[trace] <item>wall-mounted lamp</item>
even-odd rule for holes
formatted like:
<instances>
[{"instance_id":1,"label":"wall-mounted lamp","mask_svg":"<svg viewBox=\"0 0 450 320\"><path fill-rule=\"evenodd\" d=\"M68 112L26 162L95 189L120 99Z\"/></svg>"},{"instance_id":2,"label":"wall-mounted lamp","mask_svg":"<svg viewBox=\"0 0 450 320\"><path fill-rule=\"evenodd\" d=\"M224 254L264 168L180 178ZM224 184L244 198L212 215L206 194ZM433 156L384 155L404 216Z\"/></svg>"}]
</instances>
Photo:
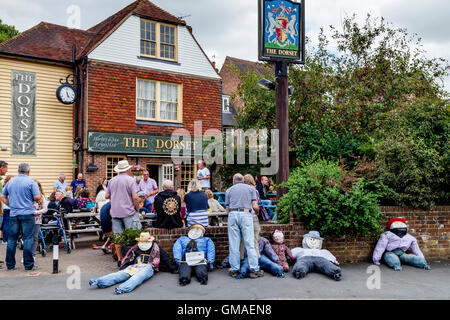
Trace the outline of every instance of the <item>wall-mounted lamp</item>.
<instances>
[{"instance_id":1,"label":"wall-mounted lamp","mask_svg":"<svg viewBox=\"0 0 450 320\"><path fill-rule=\"evenodd\" d=\"M276 86L275 83L266 79L262 79L258 81L258 86L259 86L264 89L269 90L275 90ZM288 95L290 96L293 94L294 90L295 89L291 86L289 86L288 89Z\"/></svg>"}]
</instances>

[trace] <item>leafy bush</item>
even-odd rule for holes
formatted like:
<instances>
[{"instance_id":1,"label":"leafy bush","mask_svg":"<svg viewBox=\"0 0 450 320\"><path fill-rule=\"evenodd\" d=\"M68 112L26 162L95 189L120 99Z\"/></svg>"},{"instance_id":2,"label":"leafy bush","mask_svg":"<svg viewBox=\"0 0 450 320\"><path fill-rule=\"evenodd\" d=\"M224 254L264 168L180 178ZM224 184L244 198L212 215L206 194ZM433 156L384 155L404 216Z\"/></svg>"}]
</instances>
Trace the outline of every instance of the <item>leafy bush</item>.
<instances>
[{"instance_id":1,"label":"leafy bush","mask_svg":"<svg viewBox=\"0 0 450 320\"><path fill-rule=\"evenodd\" d=\"M134 230L130 228L129 229L125 229L121 234L116 234L111 238L112 243L125 247L126 246L132 246L136 244L137 243L136 238L139 238L142 231L140 230Z\"/></svg>"},{"instance_id":2,"label":"leafy bush","mask_svg":"<svg viewBox=\"0 0 450 320\"><path fill-rule=\"evenodd\" d=\"M374 187L363 175L368 173L368 165L360 165L350 172L338 162L321 159L305 162L291 173L288 181L281 186L288 187L288 192L280 200L277 209L281 222L288 222L291 209L296 217L300 218L308 229L319 230L324 236L363 235L368 235L382 231L379 226L383 219L383 215L379 208L378 198L379 194Z\"/></svg>"}]
</instances>

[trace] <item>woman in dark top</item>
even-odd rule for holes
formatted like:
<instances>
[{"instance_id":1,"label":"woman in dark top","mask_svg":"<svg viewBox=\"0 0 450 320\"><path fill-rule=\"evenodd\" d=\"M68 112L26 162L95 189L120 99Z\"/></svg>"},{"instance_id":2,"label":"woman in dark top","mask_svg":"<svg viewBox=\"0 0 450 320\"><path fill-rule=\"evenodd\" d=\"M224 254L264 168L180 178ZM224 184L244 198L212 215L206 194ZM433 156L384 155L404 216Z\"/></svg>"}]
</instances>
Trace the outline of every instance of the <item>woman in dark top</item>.
<instances>
[{"instance_id":1,"label":"woman in dark top","mask_svg":"<svg viewBox=\"0 0 450 320\"><path fill-rule=\"evenodd\" d=\"M196 223L202 224L204 227L208 227L208 211L209 207L208 202L208 197L202 190L199 180L193 179L188 186L188 193L185 195L184 200L186 204L186 222L188 227Z\"/></svg>"}]
</instances>

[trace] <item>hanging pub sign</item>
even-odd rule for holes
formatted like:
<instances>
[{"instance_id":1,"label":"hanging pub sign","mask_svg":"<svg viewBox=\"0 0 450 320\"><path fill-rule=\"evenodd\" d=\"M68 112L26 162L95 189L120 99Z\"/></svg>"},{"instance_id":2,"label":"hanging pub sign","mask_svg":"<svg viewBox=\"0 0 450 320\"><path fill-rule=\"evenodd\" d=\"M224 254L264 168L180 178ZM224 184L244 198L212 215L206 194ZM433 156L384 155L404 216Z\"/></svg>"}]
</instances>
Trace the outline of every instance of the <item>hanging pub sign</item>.
<instances>
[{"instance_id":1,"label":"hanging pub sign","mask_svg":"<svg viewBox=\"0 0 450 320\"><path fill-rule=\"evenodd\" d=\"M31 72L18 71L12 70L11 73L12 107L12 112L11 123L12 127L11 138L11 155L26 156L34 156L36 153L36 133L35 135L36 105L35 99L36 93L36 74Z\"/></svg>"},{"instance_id":2,"label":"hanging pub sign","mask_svg":"<svg viewBox=\"0 0 450 320\"><path fill-rule=\"evenodd\" d=\"M304 0L295 1L283 0L258 0L259 6L259 61L279 61L283 60L292 63L304 64L305 56L304 58L305 29L304 31L305 4Z\"/></svg>"}]
</instances>

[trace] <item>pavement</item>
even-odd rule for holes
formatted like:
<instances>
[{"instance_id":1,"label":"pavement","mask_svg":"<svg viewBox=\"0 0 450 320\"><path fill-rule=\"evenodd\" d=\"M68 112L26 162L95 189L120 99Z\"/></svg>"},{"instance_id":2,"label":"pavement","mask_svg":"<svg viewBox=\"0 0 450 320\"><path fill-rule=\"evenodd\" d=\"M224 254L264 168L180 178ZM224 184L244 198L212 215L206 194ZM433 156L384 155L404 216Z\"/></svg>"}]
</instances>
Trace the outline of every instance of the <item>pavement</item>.
<instances>
[{"instance_id":1,"label":"pavement","mask_svg":"<svg viewBox=\"0 0 450 320\"><path fill-rule=\"evenodd\" d=\"M201 285L193 278L191 284L181 287L178 283L178 275L160 272L129 294L115 295L112 287L104 289L90 288L88 284L89 279L98 277L108 273L117 271L117 266L110 255L105 255L102 251L90 249L91 243L87 243L70 253L60 252L60 273L52 274L52 256L38 257L36 262L41 268L37 271L24 271L20 261L22 251L18 250L16 255L18 259L17 270L7 271L4 266L0 270L0 300L32 299L93 300L126 300L130 299L167 300L227 300L332 299L445 299L450 300L450 261L430 261L432 269L428 271L406 266L399 273L382 264L375 275L370 269L375 265L368 263L362 263L342 266L343 280L336 282L318 273L311 273L301 280L295 279L290 272L282 280L267 273L262 278L237 280L229 277L226 270L215 270L209 273L208 286ZM376 288L376 276L379 275L379 288L368 289L367 282ZM2 261L5 256L5 245L0 245L0 255Z\"/></svg>"}]
</instances>

